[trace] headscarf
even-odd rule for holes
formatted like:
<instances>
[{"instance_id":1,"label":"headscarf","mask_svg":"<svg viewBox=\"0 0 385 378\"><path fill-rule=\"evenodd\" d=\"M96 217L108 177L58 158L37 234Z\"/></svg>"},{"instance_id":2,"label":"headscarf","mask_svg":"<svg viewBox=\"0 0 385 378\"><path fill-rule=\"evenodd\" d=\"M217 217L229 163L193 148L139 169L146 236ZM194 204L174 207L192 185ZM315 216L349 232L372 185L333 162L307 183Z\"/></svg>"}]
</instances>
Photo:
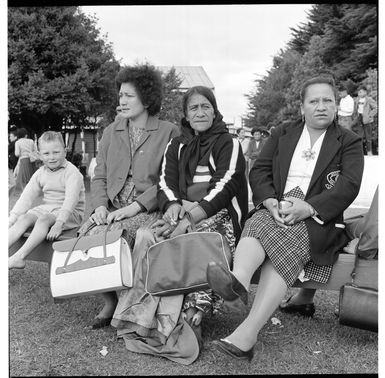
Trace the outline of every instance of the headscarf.
<instances>
[{"instance_id":1,"label":"headscarf","mask_svg":"<svg viewBox=\"0 0 385 378\"><path fill-rule=\"evenodd\" d=\"M187 188L193 183L193 179L197 166L200 165L207 166L212 149L218 138L223 134L228 133L226 125L221 114L217 111L211 127L207 130L196 135L189 122L184 117L182 120L181 135L179 138L180 142L184 144L183 153L181 154L179 168L179 187L182 198L187 198Z\"/></svg>"}]
</instances>

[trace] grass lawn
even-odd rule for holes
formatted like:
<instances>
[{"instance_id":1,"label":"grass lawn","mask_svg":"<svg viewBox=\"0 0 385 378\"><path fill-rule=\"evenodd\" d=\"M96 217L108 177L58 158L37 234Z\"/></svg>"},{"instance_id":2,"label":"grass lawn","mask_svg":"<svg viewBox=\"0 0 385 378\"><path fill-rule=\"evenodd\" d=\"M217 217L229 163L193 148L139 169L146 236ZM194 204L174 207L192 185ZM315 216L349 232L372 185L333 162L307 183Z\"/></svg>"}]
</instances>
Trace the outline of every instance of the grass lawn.
<instances>
[{"instance_id":1,"label":"grass lawn","mask_svg":"<svg viewBox=\"0 0 385 378\"><path fill-rule=\"evenodd\" d=\"M261 331L255 349L255 356L251 363L234 360L216 351L210 343L215 339L226 336L240 323L247 313L247 308L241 308L237 311L229 311L226 307L221 315L211 318L204 318L203 329L203 348L199 357L192 365L184 366L163 358L129 352L125 348L123 340L117 340L115 330L110 327L98 331L87 328L102 304L99 296L92 296L69 299L59 304L54 303L50 293L48 264L29 261L24 271L14 270L9 273L9 364L11 376L41 376L106 375L178 375L305 374L378 373L378 334L340 325L333 311L338 302L338 292L318 291L315 298L316 312L313 319L275 312L274 316L281 320L281 325L275 325L269 320ZM100 353L103 346L107 347L108 353L104 358ZM251 297L257 287L253 284ZM288 295L299 289L290 289ZM11 198L10 205L15 201Z\"/></svg>"}]
</instances>

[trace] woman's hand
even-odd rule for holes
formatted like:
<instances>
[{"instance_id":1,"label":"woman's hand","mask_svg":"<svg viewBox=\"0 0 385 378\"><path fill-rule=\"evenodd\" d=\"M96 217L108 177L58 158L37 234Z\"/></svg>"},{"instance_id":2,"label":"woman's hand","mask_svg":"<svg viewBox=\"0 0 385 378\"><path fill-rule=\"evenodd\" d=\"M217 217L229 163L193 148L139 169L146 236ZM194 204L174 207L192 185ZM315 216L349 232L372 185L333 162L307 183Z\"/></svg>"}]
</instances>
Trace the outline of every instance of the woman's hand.
<instances>
[{"instance_id":1,"label":"woman's hand","mask_svg":"<svg viewBox=\"0 0 385 378\"><path fill-rule=\"evenodd\" d=\"M313 210L312 206L305 201L294 197L288 197L284 199L290 201L294 204L288 208L284 210L279 210L279 213L283 216L285 224L290 226L303 220L313 215Z\"/></svg>"},{"instance_id":2,"label":"woman's hand","mask_svg":"<svg viewBox=\"0 0 385 378\"><path fill-rule=\"evenodd\" d=\"M178 203L173 203L167 210L163 216L163 220L164 220L174 226L183 218L185 214L185 210L183 206Z\"/></svg>"},{"instance_id":3,"label":"woman's hand","mask_svg":"<svg viewBox=\"0 0 385 378\"><path fill-rule=\"evenodd\" d=\"M284 228L288 228L287 227L284 220L281 216L279 212L278 205L278 200L274 198L269 198L263 201L263 205L268 209L270 213L273 217L278 225L279 226Z\"/></svg>"},{"instance_id":4,"label":"woman's hand","mask_svg":"<svg viewBox=\"0 0 385 378\"><path fill-rule=\"evenodd\" d=\"M171 234L175 228L175 226L173 226L169 223L167 222L163 219L159 219L153 223L151 227L153 231L153 232L157 238L161 237L162 238L168 238Z\"/></svg>"},{"instance_id":5,"label":"woman's hand","mask_svg":"<svg viewBox=\"0 0 385 378\"><path fill-rule=\"evenodd\" d=\"M137 202L134 202L129 205L125 207L119 209L108 214L107 219L107 223L109 224L114 221L119 221L125 218L129 218L134 216L140 212L142 210Z\"/></svg>"},{"instance_id":6,"label":"woman's hand","mask_svg":"<svg viewBox=\"0 0 385 378\"><path fill-rule=\"evenodd\" d=\"M179 222L173 231L170 236L170 238L186 233L189 227L191 227L191 223L189 219L186 217L183 218L183 219L179 221Z\"/></svg>"},{"instance_id":7,"label":"woman's hand","mask_svg":"<svg viewBox=\"0 0 385 378\"><path fill-rule=\"evenodd\" d=\"M105 224L107 221L107 216L109 213L106 207L104 206L99 206L99 207L95 209L94 213L90 216L91 221L97 225Z\"/></svg>"}]
</instances>

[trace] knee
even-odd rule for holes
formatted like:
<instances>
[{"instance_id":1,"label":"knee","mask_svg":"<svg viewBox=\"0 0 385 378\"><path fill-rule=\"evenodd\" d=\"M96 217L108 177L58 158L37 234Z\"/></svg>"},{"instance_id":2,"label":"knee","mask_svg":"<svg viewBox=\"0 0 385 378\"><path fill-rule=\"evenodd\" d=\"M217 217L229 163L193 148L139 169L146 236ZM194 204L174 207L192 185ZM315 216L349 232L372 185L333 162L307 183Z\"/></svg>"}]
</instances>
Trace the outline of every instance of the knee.
<instances>
[{"instance_id":1,"label":"knee","mask_svg":"<svg viewBox=\"0 0 385 378\"><path fill-rule=\"evenodd\" d=\"M50 226L52 223L52 217L49 215L42 215L40 216L39 216L36 222L36 225L46 226Z\"/></svg>"},{"instance_id":2,"label":"knee","mask_svg":"<svg viewBox=\"0 0 385 378\"><path fill-rule=\"evenodd\" d=\"M24 214L18 217L20 218L17 219L17 223L20 225L26 226L27 227L33 224L33 218L28 214Z\"/></svg>"},{"instance_id":3,"label":"knee","mask_svg":"<svg viewBox=\"0 0 385 378\"><path fill-rule=\"evenodd\" d=\"M237 249L243 249L248 251L252 251L259 255L264 256L265 256L265 251L259 239L252 237L243 237L238 244Z\"/></svg>"}]
</instances>

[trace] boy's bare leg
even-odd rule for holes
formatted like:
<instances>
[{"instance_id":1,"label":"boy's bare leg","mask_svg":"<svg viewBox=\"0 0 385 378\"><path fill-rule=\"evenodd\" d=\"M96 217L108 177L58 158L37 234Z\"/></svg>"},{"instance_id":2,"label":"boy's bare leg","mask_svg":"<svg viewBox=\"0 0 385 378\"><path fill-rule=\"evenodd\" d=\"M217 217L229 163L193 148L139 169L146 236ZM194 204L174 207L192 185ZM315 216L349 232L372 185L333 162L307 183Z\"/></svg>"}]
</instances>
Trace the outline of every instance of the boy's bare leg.
<instances>
[{"instance_id":1,"label":"boy's bare leg","mask_svg":"<svg viewBox=\"0 0 385 378\"><path fill-rule=\"evenodd\" d=\"M56 222L56 218L53 214L49 214L38 218L32 231L30 235L22 247L12 256L8 260L8 268L11 269L16 268L21 269L25 267L25 260L27 256L31 253L34 248L44 241L47 235L50 228Z\"/></svg>"},{"instance_id":2,"label":"boy's bare leg","mask_svg":"<svg viewBox=\"0 0 385 378\"><path fill-rule=\"evenodd\" d=\"M37 220L37 216L30 214L25 214L20 216L17 220L8 230L8 247L12 246L15 242L19 240L22 235L27 231L29 227L33 226Z\"/></svg>"}]
</instances>

